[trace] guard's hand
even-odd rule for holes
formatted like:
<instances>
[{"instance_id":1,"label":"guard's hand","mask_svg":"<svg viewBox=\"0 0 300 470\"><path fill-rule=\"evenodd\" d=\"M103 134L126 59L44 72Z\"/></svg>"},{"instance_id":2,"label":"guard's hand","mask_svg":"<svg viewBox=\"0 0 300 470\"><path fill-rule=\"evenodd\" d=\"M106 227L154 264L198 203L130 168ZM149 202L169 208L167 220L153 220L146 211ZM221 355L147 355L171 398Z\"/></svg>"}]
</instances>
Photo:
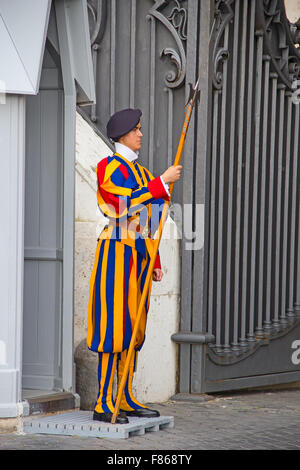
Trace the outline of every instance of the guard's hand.
<instances>
[{"instance_id":1,"label":"guard's hand","mask_svg":"<svg viewBox=\"0 0 300 470\"><path fill-rule=\"evenodd\" d=\"M153 281L158 282L162 280L163 274L162 270L158 268L155 268L153 271Z\"/></svg>"},{"instance_id":2,"label":"guard's hand","mask_svg":"<svg viewBox=\"0 0 300 470\"><path fill-rule=\"evenodd\" d=\"M180 165L176 166L171 166L161 175L165 183L167 183L167 184L176 182L180 178L181 174L182 166Z\"/></svg>"}]
</instances>

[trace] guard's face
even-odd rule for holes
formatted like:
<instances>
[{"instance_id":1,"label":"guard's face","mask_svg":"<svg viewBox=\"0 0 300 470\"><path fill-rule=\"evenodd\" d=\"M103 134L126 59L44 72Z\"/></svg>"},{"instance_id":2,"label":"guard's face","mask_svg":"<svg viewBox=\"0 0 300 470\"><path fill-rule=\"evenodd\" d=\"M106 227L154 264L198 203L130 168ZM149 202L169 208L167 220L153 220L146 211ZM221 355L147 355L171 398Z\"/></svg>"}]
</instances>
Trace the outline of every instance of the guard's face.
<instances>
[{"instance_id":1,"label":"guard's face","mask_svg":"<svg viewBox=\"0 0 300 470\"><path fill-rule=\"evenodd\" d=\"M138 122L137 126L128 133L123 136L119 138L119 142L125 145L135 152L137 152L141 147L142 141L142 137L143 135L141 131L141 124L139 123Z\"/></svg>"}]
</instances>

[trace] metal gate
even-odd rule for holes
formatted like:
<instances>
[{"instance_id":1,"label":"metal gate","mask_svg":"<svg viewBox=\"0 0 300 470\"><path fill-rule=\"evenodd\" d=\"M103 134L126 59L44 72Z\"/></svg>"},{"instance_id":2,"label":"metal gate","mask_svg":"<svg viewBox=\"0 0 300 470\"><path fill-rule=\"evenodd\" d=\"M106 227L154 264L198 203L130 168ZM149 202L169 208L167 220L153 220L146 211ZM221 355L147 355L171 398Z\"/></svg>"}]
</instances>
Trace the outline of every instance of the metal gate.
<instances>
[{"instance_id":1,"label":"metal gate","mask_svg":"<svg viewBox=\"0 0 300 470\"><path fill-rule=\"evenodd\" d=\"M216 2L216 22L213 55L213 67L211 159L209 223L210 227L207 281L207 332L215 336L215 342L208 345L205 366L205 391L212 391L300 380L300 366L296 351L300 345L300 323L299 202L299 102L296 89L300 87L300 54L295 44L299 39L299 32L287 19L283 1L236 1Z\"/></svg>"},{"instance_id":2,"label":"metal gate","mask_svg":"<svg viewBox=\"0 0 300 470\"><path fill-rule=\"evenodd\" d=\"M191 121L183 159L184 175L174 194L174 201L192 205L191 219L183 219L182 236L181 301L180 332L171 338L180 344L180 369L179 392L199 393L300 380L300 306L299 147L299 121L300 55L298 50L299 30L287 20L283 0L114 0L110 2L89 0L91 36L97 88L97 103L90 111L88 117L103 135L108 116L121 107L137 106L143 109L145 139L141 159L155 174L159 174L173 159L182 123L189 82L194 82L201 68L201 102ZM200 210L204 210L204 244L190 243L197 235ZM209 43L211 24L214 32Z\"/></svg>"}]
</instances>

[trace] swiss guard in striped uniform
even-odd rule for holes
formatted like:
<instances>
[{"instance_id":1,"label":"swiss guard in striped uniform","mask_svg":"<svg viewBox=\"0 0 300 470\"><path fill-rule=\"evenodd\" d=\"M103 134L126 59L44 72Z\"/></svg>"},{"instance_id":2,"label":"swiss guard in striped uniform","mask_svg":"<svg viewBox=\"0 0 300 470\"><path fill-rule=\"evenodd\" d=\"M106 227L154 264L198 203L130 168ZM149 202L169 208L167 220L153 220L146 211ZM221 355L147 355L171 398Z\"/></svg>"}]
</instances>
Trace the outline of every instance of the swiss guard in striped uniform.
<instances>
[{"instance_id":1,"label":"swiss guard in striped uniform","mask_svg":"<svg viewBox=\"0 0 300 470\"><path fill-rule=\"evenodd\" d=\"M120 383L140 301L149 265L154 242L153 237L158 226L164 201L169 198L168 184L176 181L180 178L181 166L171 166L160 176L154 178L150 172L137 162L142 136L140 119L142 114L139 109L125 109L114 114L107 123L107 134L115 143L115 154L99 161L97 168L97 199L98 205L108 222L98 239L93 270L91 274L88 313L87 344L92 351L98 352L99 358L98 375L99 391L94 411L93 419L110 423L114 408L114 400L112 394L114 373L117 367L118 385ZM151 417L159 416L158 411L150 409L137 401L132 392L132 383L137 351L141 349L145 339L145 330L150 298L151 282L149 288L135 345L135 351L130 366L128 376L116 422L120 424L129 422L126 416ZM153 281L160 281L162 277L159 253L156 258L152 277Z\"/></svg>"}]
</instances>

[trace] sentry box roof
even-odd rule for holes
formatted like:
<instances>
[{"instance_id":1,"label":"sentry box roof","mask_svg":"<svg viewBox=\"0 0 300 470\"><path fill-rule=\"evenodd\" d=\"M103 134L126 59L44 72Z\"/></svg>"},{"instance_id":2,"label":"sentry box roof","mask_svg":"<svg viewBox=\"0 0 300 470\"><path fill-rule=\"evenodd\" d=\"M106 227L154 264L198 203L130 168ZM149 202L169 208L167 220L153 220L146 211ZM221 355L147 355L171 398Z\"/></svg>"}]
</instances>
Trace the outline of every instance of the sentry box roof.
<instances>
[{"instance_id":1,"label":"sentry box roof","mask_svg":"<svg viewBox=\"0 0 300 470\"><path fill-rule=\"evenodd\" d=\"M64 65L68 67L78 87L78 103L87 104L95 102L95 92L91 54L86 0L27 0L0 0L0 92L19 94L34 95L38 93L45 46L47 36L59 54L61 48L67 47L72 55L70 63ZM59 34L59 24L67 26L66 34ZM64 15L63 21L59 21L59 15ZM67 45L61 37L68 38ZM61 8L54 8L57 3Z\"/></svg>"},{"instance_id":2,"label":"sentry box roof","mask_svg":"<svg viewBox=\"0 0 300 470\"><path fill-rule=\"evenodd\" d=\"M1 87L6 93L27 94L37 94L39 86L39 82L46 37L51 4L51 0L1 0L0 5L0 75Z\"/></svg>"}]
</instances>

